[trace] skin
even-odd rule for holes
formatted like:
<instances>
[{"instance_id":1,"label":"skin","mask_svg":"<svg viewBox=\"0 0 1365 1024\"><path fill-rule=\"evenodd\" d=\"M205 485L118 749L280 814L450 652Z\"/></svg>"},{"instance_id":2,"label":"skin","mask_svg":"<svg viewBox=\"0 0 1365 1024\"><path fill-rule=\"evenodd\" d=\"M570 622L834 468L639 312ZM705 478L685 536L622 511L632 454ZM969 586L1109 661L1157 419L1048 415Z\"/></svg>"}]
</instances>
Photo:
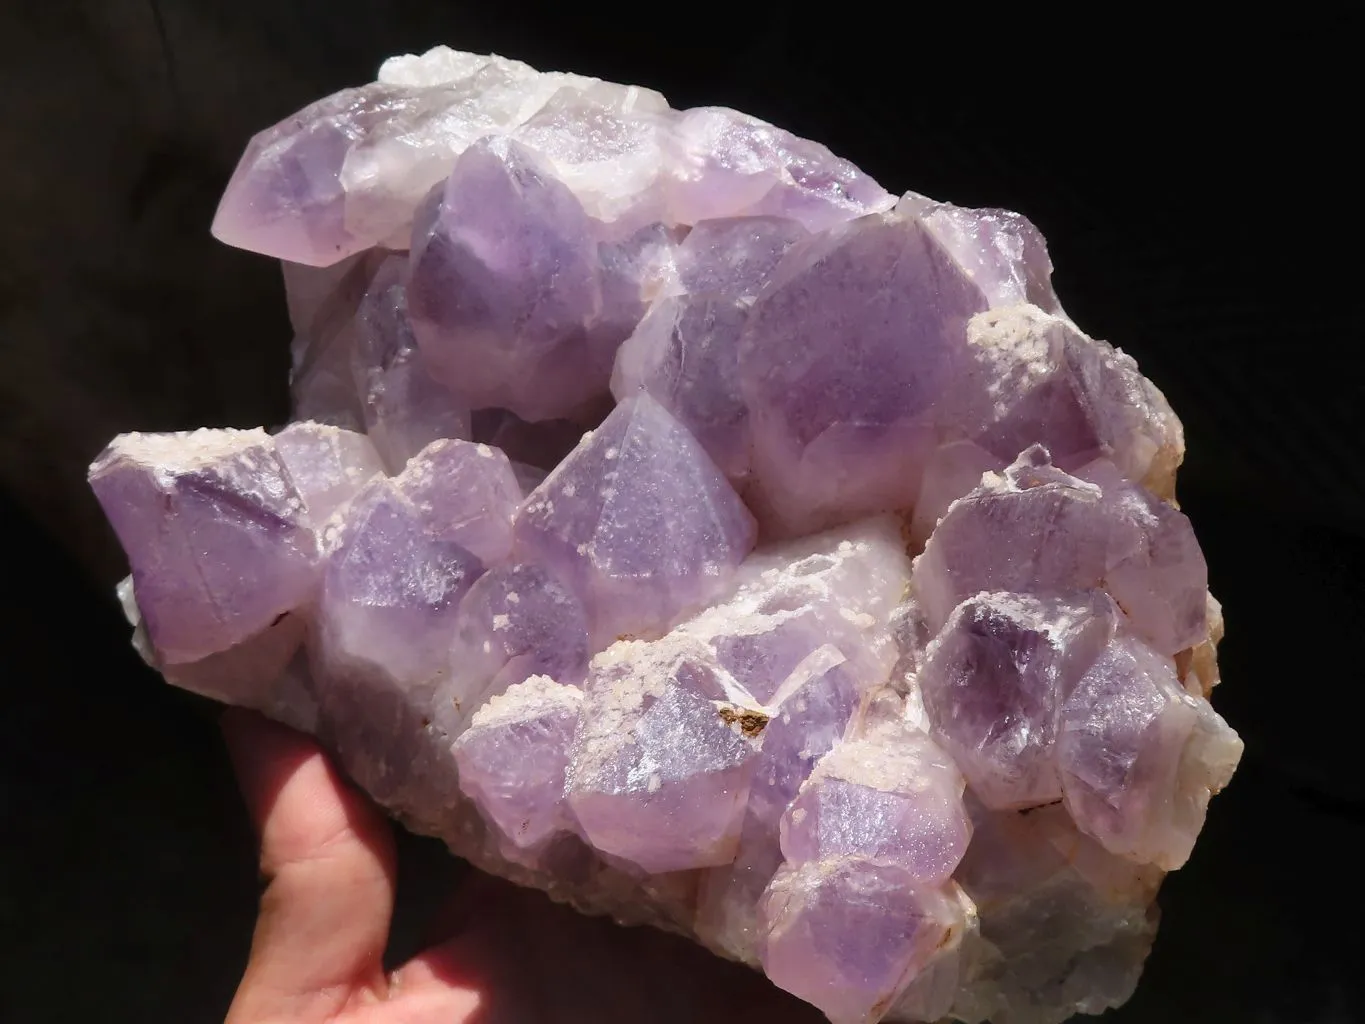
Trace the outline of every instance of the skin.
<instances>
[{"instance_id":1,"label":"skin","mask_svg":"<svg viewBox=\"0 0 1365 1024\"><path fill-rule=\"evenodd\" d=\"M388 974L381 966L394 906L396 867L392 828L379 810L345 781L312 739L251 713L232 709L223 715L222 728L247 808L260 840L262 872L266 881L248 964L227 1017L227 1024L565 1024L588 1020L608 1024L716 1022L720 1024L813 1024L824 1019L809 1006L771 987L758 973L718 959L686 941L648 929L626 929L558 907L542 895L471 871L433 921L433 940L426 950Z\"/></svg>"}]
</instances>

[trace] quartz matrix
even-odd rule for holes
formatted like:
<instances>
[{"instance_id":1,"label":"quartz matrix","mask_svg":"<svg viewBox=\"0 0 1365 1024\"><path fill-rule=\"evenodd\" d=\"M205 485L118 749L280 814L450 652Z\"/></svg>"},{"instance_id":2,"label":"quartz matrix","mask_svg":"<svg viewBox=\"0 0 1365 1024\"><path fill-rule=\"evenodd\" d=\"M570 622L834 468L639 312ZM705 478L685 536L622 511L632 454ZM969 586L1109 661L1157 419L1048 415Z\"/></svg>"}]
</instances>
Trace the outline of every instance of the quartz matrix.
<instances>
[{"instance_id":1,"label":"quartz matrix","mask_svg":"<svg viewBox=\"0 0 1365 1024\"><path fill-rule=\"evenodd\" d=\"M1083 333L1058 304L1043 236L1021 215L895 195L825 147L728 108L672 109L658 92L441 48L385 62L376 82L322 99L251 140L212 227L220 240L282 261L293 330L293 422L281 428L120 435L93 463L89 479L132 565L121 592L141 653L174 685L260 711L319 737L351 777L396 817L482 867L592 912L673 930L757 969L842 1024L942 1020L1046 1023L1120 1004L1131 994L1154 935L1159 880L1188 859L1211 796L1230 780L1242 743L1209 703L1222 624L1198 543L1173 494L1184 445L1180 421L1127 354Z\"/></svg>"}]
</instances>

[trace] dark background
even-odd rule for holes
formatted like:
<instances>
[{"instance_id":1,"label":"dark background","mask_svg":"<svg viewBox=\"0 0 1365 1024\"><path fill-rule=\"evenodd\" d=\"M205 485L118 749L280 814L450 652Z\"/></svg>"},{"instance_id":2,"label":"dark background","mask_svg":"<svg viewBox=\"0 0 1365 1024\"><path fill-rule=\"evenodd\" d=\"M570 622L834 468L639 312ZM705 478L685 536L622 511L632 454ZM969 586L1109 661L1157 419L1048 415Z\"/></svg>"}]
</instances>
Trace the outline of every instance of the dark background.
<instances>
[{"instance_id":1,"label":"dark background","mask_svg":"<svg viewBox=\"0 0 1365 1024\"><path fill-rule=\"evenodd\" d=\"M253 849L209 707L160 684L135 658L111 593L122 559L83 484L84 466L118 430L277 423L284 418L288 331L277 272L269 260L217 246L206 231L218 196L248 136L330 90L371 80L383 56L440 43L658 88L677 106L711 103L737 107L829 144L892 189L1024 211L1049 237L1061 300L1082 327L1131 351L1185 420L1189 450L1179 495L1200 533L1229 626L1216 705L1247 741L1241 771L1213 808L1193 861L1163 888L1163 929L1137 997L1106 1021L1325 1024L1365 1019L1360 936L1365 787L1358 712L1365 556L1360 303L1362 272L1358 165L1347 155L1358 129L1347 21L1226 25L1206 40L1181 21L1074 22L1072 40L963 9L952 25L845 3L800 16L790 4L607 7L363 0L0 2L0 568L4 569L0 733L0 1021L220 1021L245 958L256 889ZM439 850L408 842L404 920L435 898L416 881L441 873Z\"/></svg>"}]
</instances>

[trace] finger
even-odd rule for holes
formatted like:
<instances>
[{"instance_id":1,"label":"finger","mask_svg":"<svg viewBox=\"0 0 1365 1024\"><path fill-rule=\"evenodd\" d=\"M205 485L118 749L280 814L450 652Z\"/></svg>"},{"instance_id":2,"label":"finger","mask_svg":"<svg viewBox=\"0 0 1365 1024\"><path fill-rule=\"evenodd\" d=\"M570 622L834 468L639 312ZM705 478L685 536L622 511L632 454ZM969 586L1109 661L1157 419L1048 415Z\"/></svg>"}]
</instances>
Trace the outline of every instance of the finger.
<instances>
[{"instance_id":1,"label":"finger","mask_svg":"<svg viewBox=\"0 0 1365 1024\"><path fill-rule=\"evenodd\" d=\"M654 1024L758 1024L780 1021L784 1024L813 1024L824 1017L808 1005L773 987L759 972L720 959L682 938L646 928L622 928L603 918L589 918L550 901L545 895L474 871L459 890L454 930L446 940L414 958L395 974L392 991L394 999L457 992L478 1007L478 1024L576 1024L580 1021L650 1021ZM453 1015L452 1023L472 1019Z\"/></svg>"},{"instance_id":2,"label":"finger","mask_svg":"<svg viewBox=\"0 0 1365 1024\"><path fill-rule=\"evenodd\" d=\"M392 833L376 807L346 784L313 740L253 713L230 708L222 717L222 728L250 817L261 841L261 870L267 880L246 972L228 1017L228 1024L255 1024L265 1020L322 1021L354 1003L382 999L388 990L381 964L393 908L395 866Z\"/></svg>"}]
</instances>

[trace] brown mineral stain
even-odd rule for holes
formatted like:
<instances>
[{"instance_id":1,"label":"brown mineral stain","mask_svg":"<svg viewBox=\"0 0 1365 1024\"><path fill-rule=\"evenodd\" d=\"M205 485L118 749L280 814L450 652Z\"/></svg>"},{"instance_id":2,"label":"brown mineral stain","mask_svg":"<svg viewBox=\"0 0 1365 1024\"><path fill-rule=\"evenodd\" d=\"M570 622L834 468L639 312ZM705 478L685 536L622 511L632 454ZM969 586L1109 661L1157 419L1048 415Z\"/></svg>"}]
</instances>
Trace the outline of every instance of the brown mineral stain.
<instances>
[{"instance_id":1,"label":"brown mineral stain","mask_svg":"<svg viewBox=\"0 0 1365 1024\"><path fill-rule=\"evenodd\" d=\"M718 708L719 717L728 725L733 725L737 724L744 735L752 738L758 736L766 726L769 720L769 715L756 710L729 705L724 705Z\"/></svg>"},{"instance_id":2,"label":"brown mineral stain","mask_svg":"<svg viewBox=\"0 0 1365 1024\"><path fill-rule=\"evenodd\" d=\"M1194 653L1193 648L1187 648L1175 654L1174 658L1178 679L1184 683L1192 666Z\"/></svg>"}]
</instances>

